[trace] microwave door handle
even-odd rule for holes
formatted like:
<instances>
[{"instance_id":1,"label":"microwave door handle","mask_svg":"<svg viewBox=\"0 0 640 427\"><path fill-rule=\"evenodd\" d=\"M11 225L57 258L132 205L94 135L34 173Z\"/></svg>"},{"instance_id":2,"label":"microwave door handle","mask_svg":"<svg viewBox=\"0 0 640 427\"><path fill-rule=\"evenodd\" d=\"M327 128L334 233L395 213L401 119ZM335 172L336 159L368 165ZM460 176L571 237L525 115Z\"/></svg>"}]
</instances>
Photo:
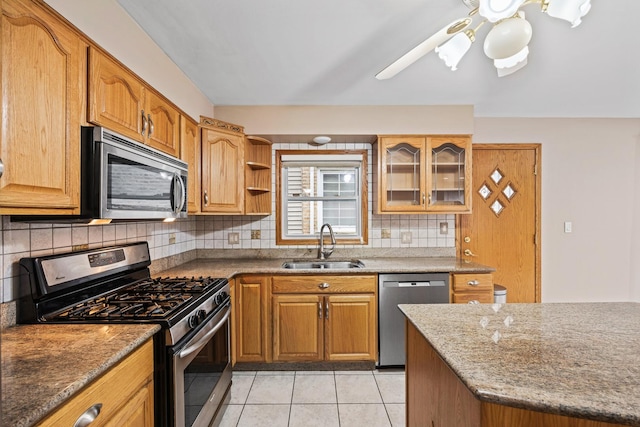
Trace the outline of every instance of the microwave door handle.
<instances>
[{"instance_id":1,"label":"microwave door handle","mask_svg":"<svg viewBox=\"0 0 640 427\"><path fill-rule=\"evenodd\" d=\"M178 197L178 201L177 206L175 212L178 213L182 210L185 204L186 200L186 190L185 185L180 175L176 173L175 177L179 188L177 189L178 193L177 195Z\"/></svg>"}]
</instances>

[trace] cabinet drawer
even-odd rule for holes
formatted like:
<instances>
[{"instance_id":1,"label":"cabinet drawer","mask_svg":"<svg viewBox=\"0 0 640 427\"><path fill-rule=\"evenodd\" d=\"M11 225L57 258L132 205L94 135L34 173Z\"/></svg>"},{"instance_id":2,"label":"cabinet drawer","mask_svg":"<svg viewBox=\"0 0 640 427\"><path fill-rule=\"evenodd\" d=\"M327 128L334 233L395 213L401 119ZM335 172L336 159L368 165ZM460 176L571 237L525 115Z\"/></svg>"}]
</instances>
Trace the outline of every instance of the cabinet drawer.
<instances>
[{"instance_id":1,"label":"cabinet drawer","mask_svg":"<svg viewBox=\"0 0 640 427\"><path fill-rule=\"evenodd\" d=\"M452 294L452 303L468 303L472 301L476 301L479 303L493 303L493 295L488 291L470 291L468 292L460 293L456 293Z\"/></svg>"},{"instance_id":2,"label":"cabinet drawer","mask_svg":"<svg viewBox=\"0 0 640 427\"><path fill-rule=\"evenodd\" d=\"M103 404L100 413L92 425L100 426L105 425L115 417L119 418L126 414L122 410L127 411L126 407L142 389L146 389L143 395L149 399L149 405L145 407L149 421L149 425L153 424L153 341L150 339L139 348L90 384L61 406L52 414L39 423L37 427L73 426L79 416L92 406L98 403Z\"/></svg>"},{"instance_id":3,"label":"cabinet drawer","mask_svg":"<svg viewBox=\"0 0 640 427\"><path fill-rule=\"evenodd\" d=\"M471 291L476 292L488 292L492 293L493 285L492 274L452 274L452 289L454 293L457 292Z\"/></svg>"},{"instance_id":4,"label":"cabinet drawer","mask_svg":"<svg viewBox=\"0 0 640 427\"><path fill-rule=\"evenodd\" d=\"M272 279L272 293L371 293L375 292L377 285L376 275L318 275L288 276L274 276Z\"/></svg>"}]
</instances>

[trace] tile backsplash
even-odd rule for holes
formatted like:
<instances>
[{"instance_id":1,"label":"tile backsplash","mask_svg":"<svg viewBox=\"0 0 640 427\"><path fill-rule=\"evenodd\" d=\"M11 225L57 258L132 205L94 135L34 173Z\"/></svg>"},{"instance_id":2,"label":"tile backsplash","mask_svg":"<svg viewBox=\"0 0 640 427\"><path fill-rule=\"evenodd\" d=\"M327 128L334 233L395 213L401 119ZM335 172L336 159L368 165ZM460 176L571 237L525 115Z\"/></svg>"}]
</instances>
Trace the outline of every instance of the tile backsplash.
<instances>
[{"instance_id":1,"label":"tile backsplash","mask_svg":"<svg viewBox=\"0 0 640 427\"><path fill-rule=\"evenodd\" d=\"M29 224L10 221L9 216L2 216L0 226L0 269L3 273L0 289L0 303L16 299L29 290L18 287L19 268L18 264L19 258L61 253L84 247L92 248L144 240L149 242L151 257L153 261L199 249L276 249L305 248L300 246L275 246L275 197L272 197L272 216L194 216L171 223L155 222L142 222L120 223L97 226L58 224ZM346 143L333 143L320 147L314 147L307 144L282 143L273 145L272 164L275 166L275 149L351 149L368 151L369 220L369 241L365 248L455 248L455 215L373 215L375 179L371 143L350 142ZM229 233L238 233L238 243L229 243ZM272 187L275 192L275 167L273 171ZM403 234L410 243L402 243ZM443 223L448 231L442 234ZM307 247L315 249L315 244ZM341 244L340 248L350 248Z\"/></svg>"}]
</instances>

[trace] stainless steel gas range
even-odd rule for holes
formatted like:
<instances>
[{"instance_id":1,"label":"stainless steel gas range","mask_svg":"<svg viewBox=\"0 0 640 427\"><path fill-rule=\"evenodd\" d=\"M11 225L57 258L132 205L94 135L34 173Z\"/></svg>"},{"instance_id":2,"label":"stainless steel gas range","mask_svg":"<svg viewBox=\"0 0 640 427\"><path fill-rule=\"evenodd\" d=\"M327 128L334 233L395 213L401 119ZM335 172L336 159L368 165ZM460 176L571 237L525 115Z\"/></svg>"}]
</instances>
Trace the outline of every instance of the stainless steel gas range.
<instances>
[{"instance_id":1,"label":"stainless steel gas range","mask_svg":"<svg viewBox=\"0 0 640 427\"><path fill-rule=\"evenodd\" d=\"M22 259L20 263L25 281L32 292L18 303L18 322L63 323L158 323L163 330L154 339L155 421L158 426L192 427L217 425L229 401L231 378L230 355L230 294L228 280L205 277L151 278L148 267L151 261L147 242L134 243L78 252Z\"/></svg>"}]
</instances>

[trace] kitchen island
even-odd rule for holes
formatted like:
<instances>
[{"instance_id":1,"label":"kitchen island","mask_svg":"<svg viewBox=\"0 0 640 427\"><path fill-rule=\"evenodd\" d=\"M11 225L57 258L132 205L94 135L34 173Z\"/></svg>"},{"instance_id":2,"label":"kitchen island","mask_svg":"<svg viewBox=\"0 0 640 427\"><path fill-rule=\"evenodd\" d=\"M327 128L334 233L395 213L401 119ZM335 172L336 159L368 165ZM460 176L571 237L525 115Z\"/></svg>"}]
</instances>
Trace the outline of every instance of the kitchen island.
<instances>
[{"instance_id":1,"label":"kitchen island","mask_svg":"<svg viewBox=\"0 0 640 427\"><path fill-rule=\"evenodd\" d=\"M510 426L598 427L618 425L640 426L640 303L548 303L544 304L399 305L407 320L407 359L406 364L407 426Z\"/></svg>"}]
</instances>

